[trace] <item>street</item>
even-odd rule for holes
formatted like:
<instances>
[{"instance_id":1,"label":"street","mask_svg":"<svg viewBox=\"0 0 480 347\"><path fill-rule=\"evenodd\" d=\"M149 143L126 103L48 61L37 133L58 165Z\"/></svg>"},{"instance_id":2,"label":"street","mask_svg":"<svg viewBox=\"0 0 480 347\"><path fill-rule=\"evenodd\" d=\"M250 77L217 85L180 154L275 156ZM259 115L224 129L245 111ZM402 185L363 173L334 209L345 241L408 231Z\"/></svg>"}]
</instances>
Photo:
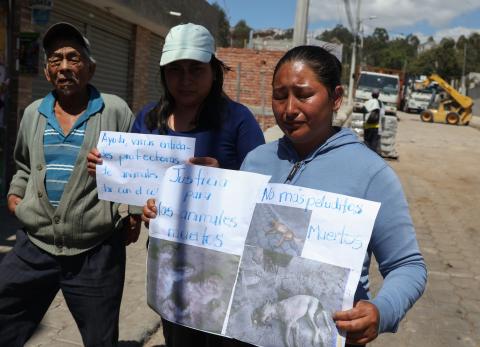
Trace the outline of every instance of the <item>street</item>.
<instances>
[{"instance_id":1,"label":"street","mask_svg":"<svg viewBox=\"0 0 480 347\"><path fill-rule=\"evenodd\" d=\"M399 160L390 162L402 181L416 229L420 246L428 267L429 277L425 294L402 322L397 334L383 334L370 346L449 346L453 347L470 346L480 346L480 260L476 254L480 239L480 219L478 215L480 204L480 130L470 127L421 122L418 115L400 113L399 131L397 137ZM379 276L375 275L374 289L378 288ZM372 273L377 273L376 268L372 268Z\"/></svg>"}]
</instances>

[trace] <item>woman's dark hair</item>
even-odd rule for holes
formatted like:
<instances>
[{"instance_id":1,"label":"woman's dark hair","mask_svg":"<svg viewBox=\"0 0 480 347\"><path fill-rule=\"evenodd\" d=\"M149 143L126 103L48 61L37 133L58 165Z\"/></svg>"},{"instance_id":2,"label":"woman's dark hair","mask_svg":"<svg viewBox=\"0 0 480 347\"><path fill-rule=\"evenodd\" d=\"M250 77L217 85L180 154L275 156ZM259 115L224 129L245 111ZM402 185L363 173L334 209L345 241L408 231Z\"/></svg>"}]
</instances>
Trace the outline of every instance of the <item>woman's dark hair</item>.
<instances>
[{"instance_id":1,"label":"woman's dark hair","mask_svg":"<svg viewBox=\"0 0 480 347\"><path fill-rule=\"evenodd\" d=\"M331 53L322 47L316 46L302 45L304 46L298 46L289 50L278 62L274 70L273 78L275 78L276 74L282 65L288 62L301 61L308 65L315 74L319 82L321 82L326 88L331 98L334 96L335 88L341 84L341 78L342 66L339 60Z\"/></svg>"},{"instance_id":2,"label":"woman's dark hair","mask_svg":"<svg viewBox=\"0 0 480 347\"><path fill-rule=\"evenodd\" d=\"M213 81L211 89L200 108L197 117L197 127L204 129L220 130L222 123L222 115L229 99L227 95L223 92L224 73L231 70L231 69L213 55L210 62L213 73ZM160 134L166 134L168 127L167 123L169 115L174 111L175 101L167 88L166 84L164 67L160 67L161 91L160 100L156 105L147 115L145 120L147 128L151 131L159 129Z\"/></svg>"}]
</instances>

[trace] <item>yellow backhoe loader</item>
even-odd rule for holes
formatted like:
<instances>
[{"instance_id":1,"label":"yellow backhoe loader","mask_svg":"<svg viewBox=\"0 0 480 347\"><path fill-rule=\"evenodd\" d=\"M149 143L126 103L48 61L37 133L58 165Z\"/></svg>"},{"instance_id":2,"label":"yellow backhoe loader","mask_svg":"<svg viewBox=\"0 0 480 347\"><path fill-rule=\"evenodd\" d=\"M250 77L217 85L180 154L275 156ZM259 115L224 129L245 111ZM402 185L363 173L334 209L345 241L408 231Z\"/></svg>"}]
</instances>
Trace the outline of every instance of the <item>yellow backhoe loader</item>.
<instances>
[{"instance_id":1,"label":"yellow backhoe loader","mask_svg":"<svg viewBox=\"0 0 480 347\"><path fill-rule=\"evenodd\" d=\"M461 94L444 80L436 74L432 74L423 82L424 86L428 86L431 82L437 82L439 86L443 91L434 96L436 100L430 103L429 108L421 112L420 117L422 121L427 122L445 123L453 125L468 125L472 117L473 100L469 97Z\"/></svg>"}]
</instances>

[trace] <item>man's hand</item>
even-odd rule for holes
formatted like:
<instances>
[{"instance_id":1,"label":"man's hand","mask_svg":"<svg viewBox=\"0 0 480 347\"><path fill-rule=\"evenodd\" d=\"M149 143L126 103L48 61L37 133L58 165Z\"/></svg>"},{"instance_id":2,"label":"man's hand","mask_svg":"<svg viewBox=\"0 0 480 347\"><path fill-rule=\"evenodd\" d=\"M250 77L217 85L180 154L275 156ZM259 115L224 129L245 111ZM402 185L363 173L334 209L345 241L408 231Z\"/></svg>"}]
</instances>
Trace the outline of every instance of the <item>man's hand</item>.
<instances>
[{"instance_id":1,"label":"man's hand","mask_svg":"<svg viewBox=\"0 0 480 347\"><path fill-rule=\"evenodd\" d=\"M336 323L337 328L346 332L347 334L346 343L353 344L363 345L375 339L378 335L378 329L380 317L377 307L373 304L367 301L358 301L353 308L349 310L336 312L333 316L333 318Z\"/></svg>"},{"instance_id":2,"label":"man's hand","mask_svg":"<svg viewBox=\"0 0 480 347\"><path fill-rule=\"evenodd\" d=\"M87 156L87 170L89 175L94 178L96 177L96 165L101 165L103 161L102 161L100 152L95 148L91 150Z\"/></svg>"},{"instance_id":3,"label":"man's hand","mask_svg":"<svg viewBox=\"0 0 480 347\"><path fill-rule=\"evenodd\" d=\"M141 226L141 216L139 215L130 215L125 219L127 220L125 226L124 225L125 245L127 246L132 243L134 243L138 240L140 232Z\"/></svg>"},{"instance_id":4,"label":"man's hand","mask_svg":"<svg viewBox=\"0 0 480 347\"><path fill-rule=\"evenodd\" d=\"M16 195L12 194L10 196L9 194L7 199L8 205L8 210L13 214L15 214L16 207L22 200L22 198Z\"/></svg>"},{"instance_id":5,"label":"man's hand","mask_svg":"<svg viewBox=\"0 0 480 347\"><path fill-rule=\"evenodd\" d=\"M145 204L143 208L143 212L141 218L144 222L147 228L149 227L150 219L152 219L156 218L157 214L157 210L155 202L155 199L151 198L153 199L148 199L146 204Z\"/></svg>"}]
</instances>

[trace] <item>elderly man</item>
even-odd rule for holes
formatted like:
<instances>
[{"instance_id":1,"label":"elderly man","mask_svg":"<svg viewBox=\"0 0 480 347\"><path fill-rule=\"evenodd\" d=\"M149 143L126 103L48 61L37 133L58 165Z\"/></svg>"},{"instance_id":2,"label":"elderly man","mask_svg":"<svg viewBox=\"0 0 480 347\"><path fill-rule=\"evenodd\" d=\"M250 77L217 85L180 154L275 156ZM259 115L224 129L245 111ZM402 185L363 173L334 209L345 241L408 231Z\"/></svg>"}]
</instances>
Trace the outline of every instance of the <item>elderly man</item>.
<instances>
[{"instance_id":1,"label":"elderly man","mask_svg":"<svg viewBox=\"0 0 480 347\"><path fill-rule=\"evenodd\" d=\"M79 328L85 346L112 346L118 343L118 324L125 272L125 244L137 239L140 224L136 218L121 219L117 204L98 200L95 182L87 173L86 154L95 146L101 130L129 132L134 118L126 103L115 95L101 94L89 83L95 73L95 62L91 54L88 40L73 26L67 23L57 23L48 29L43 39L43 47L46 55L45 76L55 89L44 98L36 101L27 107L20 125L14 156L18 168L8 192L8 208L24 224L24 230L18 230L15 247L4 258L0 265L0 346L23 346L38 325L58 291L62 290L67 304Z\"/></svg>"}]
</instances>

